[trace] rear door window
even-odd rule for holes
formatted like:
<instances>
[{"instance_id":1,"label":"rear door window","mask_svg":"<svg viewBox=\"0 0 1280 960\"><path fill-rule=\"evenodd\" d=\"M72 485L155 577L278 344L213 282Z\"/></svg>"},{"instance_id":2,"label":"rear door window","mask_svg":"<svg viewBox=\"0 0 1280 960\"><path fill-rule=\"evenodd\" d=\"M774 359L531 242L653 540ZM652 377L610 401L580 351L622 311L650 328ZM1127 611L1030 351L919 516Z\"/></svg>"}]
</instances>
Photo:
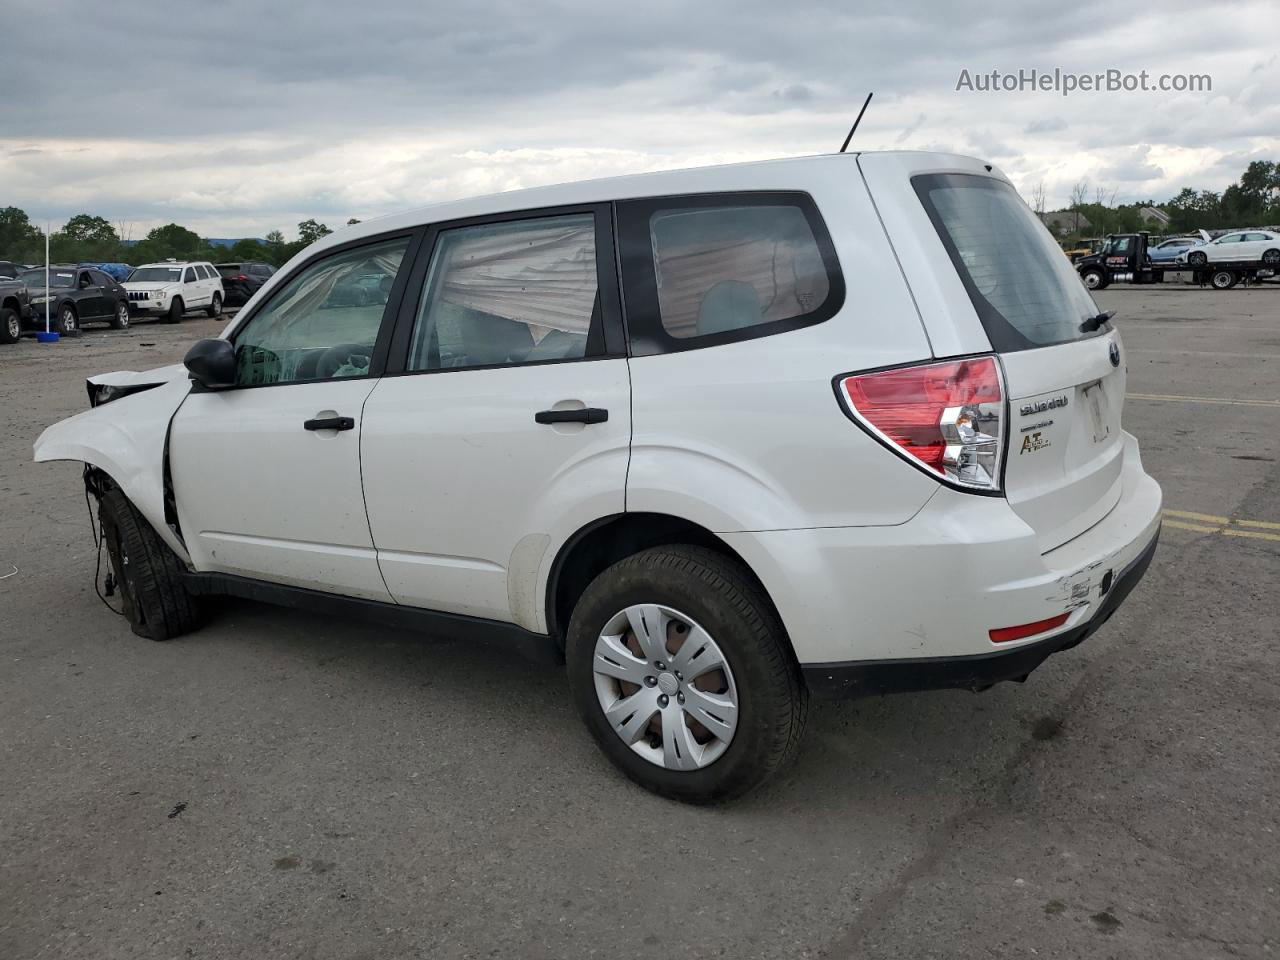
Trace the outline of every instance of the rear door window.
<instances>
[{"instance_id":1,"label":"rear door window","mask_svg":"<svg viewBox=\"0 0 1280 960\"><path fill-rule=\"evenodd\" d=\"M932 174L913 177L912 184L962 281L995 351L1006 352L1060 344L1103 334L1109 327L1103 323L1096 331L1084 332L1082 322L1100 313L1078 276L1044 227L1008 182L970 174ZM1109 252L1120 252L1113 244Z\"/></svg>"},{"instance_id":2,"label":"rear door window","mask_svg":"<svg viewBox=\"0 0 1280 960\"><path fill-rule=\"evenodd\" d=\"M773 334L819 322L835 314L843 298L843 285L831 241L813 202L807 195L750 193L667 198L619 203L619 228L632 351L639 355L694 348Z\"/></svg>"}]
</instances>

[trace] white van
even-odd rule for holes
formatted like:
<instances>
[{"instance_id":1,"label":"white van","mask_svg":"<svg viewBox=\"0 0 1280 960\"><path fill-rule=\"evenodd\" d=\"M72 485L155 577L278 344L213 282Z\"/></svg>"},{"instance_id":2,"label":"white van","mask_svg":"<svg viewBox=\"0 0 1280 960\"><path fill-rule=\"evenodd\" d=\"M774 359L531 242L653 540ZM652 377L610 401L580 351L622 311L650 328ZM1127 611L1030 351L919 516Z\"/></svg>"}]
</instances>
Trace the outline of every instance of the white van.
<instances>
[{"instance_id":1,"label":"white van","mask_svg":"<svg viewBox=\"0 0 1280 960\"><path fill-rule=\"evenodd\" d=\"M1156 546L1162 496L1121 423L1126 377L1123 345L1045 229L993 166L961 156L901 152L838 155L643 175L456 201L342 230L303 251L257 292L219 338L196 343L182 366L91 379L93 409L48 428L36 444L37 460L80 459L99 506L112 566L135 632L161 641L196 628L204 596L231 594L408 625L566 661L569 693L605 754L633 780L665 795L701 803L736 796L763 782L798 749L810 694L852 696L1015 680L1098 629L1143 575Z\"/></svg>"}]
</instances>

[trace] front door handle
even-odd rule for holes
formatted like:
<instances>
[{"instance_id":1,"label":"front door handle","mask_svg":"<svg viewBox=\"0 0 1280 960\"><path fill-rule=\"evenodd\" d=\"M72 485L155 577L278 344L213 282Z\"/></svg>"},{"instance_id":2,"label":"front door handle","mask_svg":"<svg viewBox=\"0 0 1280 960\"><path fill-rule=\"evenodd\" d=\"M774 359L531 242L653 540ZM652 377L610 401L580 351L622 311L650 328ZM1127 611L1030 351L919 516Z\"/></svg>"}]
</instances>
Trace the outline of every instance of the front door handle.
<instances>
[{"instance_id":1,"label":"front door handle","mask_svg":"<svg viewBox=\"0 0 1280 960\"><path fill-rule=\"evenodd\" d=\"M335 416L335 417L309 419L303 423L304 429L311 431L324 430L331 430L342 431L354 429L355 425L354 419L350 417Z\"/></svg>"},{"instance_id":2,"label":"front door handle","mask_svg":"<svg viewBox=\"0 0 1280 960\"><path fill-rule=\"evenodd\" d=\"M549 410L538 411L535 415L535 422L541 424L569 423L574 422L589 424L602 423L608 420L608 409L587 407L579 409Z\"/></svg>"}]
</instances>

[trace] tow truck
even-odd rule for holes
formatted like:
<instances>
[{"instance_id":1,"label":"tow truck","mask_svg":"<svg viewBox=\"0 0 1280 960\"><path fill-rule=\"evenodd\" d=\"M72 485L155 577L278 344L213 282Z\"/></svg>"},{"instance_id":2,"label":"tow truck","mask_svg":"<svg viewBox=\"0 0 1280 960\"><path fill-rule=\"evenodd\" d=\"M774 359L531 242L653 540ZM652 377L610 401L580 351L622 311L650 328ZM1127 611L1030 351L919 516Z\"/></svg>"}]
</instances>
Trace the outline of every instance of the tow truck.
<instances>
[{"instance_id":1,"label":"tow truck","mask_svg":"<svg viewBox=\"0 0 1280 960\"><path fill-rule=\"evenodd\" d=\"M1198 266L1173 262L1152 262L1148 254L1149 235L1145 232L1108 235L1101 252L1080 258L1074 265L1088 289L1103 289L1111 284L1124 282L1142 284L1163 282L1168 274L1187 274L1194 282L1221 290L1230 289L1243 280L1246 284L1276 276L1276 269L1262 264L1259 260L1219 261Z\"/></svg>"}]
</instances>

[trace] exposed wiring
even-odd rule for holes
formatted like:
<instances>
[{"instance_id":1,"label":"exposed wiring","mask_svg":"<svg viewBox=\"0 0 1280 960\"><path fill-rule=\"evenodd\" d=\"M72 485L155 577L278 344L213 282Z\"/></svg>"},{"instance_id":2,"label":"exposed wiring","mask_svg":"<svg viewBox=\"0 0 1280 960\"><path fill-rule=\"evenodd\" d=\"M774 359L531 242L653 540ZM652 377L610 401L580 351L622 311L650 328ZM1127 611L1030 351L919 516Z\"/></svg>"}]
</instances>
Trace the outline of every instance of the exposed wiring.
<instances>
[{"instance_id":1,"label":"exposed wiring","mask_svg":"<svg viewBox=\"0 0 1280 960\"><path fill-rule=\"evenodd\" d=\"M91 532L95 543L96 553L94 581L95 592L104 605L114 613L120 616L125 616L124 611L114 608L103 593L101 585L102 581L101 574L102 549L105 539L105 532L101 524L100 515L95 517L87 486L85 491L86 505L90 516ZM108 595L114 592L114 577L110 570L108 576Z\"/></svg>"}]
</instances>

